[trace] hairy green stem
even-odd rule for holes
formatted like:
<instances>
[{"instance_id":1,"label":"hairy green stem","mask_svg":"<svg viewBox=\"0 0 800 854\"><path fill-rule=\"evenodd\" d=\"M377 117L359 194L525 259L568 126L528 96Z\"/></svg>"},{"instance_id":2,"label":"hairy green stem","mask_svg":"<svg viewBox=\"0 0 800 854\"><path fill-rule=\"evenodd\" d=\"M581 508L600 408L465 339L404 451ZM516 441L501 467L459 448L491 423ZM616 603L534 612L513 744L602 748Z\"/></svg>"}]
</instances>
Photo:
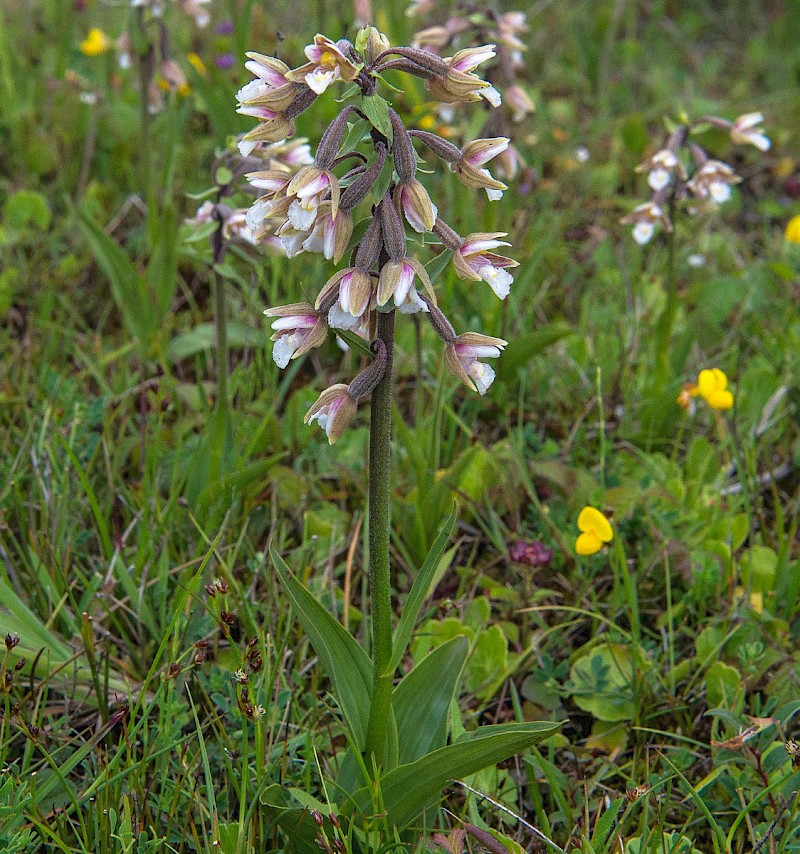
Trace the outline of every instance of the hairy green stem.
<instances>
[{"instance_id":1,"label":"hairy green stem","mask_svg":"<svg viewBox=\"0 0 800 854\"><path fill-rule=\"evenodd\" d=\"M392 653L391 592L389 557L390 529L390 494L392 371L395 311L377 313L377 336L386 346L386 364L383 377L372 394L370 425L368 512L370 589L374 673L370 714L365 745L365 755L369 770L373 767L371 756L375 756L375 765L380 766L385 758L391 704L392 674L389 670Z\"/></svg>"},{"instance_id":2,"label":"hairy green stem","mask_svg":"<svg viewBox=\"0 0 800 854\"><path fill-rule=\"evenodd\" d=\"M220 274L215 268L213 272L212 284L214 299L214 315L216 339L217 377L217 405L222 411L227 411L229 403L228 394L228 360L227 319L224 283Z\"/></svg>"},{"instance_id":3,"label":"hairy green stem","mask_svg":"<svg viewBox=\"0 0 800 854\"><path fill-rule=\"evenodd\" d=\"M659 391L663 390L670 377L669 347L678 306L678 296L676 276L676 243L674 219L675 207L674 198L670 201L669 218L673 225L673 230L666 235L668 256L667 261L666 304L657 324L657 348L655 372L656 378L656 386Z\"/></svg>"}]
</instances>

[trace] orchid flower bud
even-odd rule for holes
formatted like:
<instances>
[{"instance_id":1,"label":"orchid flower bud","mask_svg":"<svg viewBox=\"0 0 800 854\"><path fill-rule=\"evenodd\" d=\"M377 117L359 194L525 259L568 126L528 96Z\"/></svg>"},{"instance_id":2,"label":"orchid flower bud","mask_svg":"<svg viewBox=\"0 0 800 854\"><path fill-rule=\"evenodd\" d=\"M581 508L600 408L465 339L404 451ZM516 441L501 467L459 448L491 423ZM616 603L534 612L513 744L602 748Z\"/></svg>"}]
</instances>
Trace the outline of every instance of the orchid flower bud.
<instances>
[{"instance_id":1,"label":"orchid flower bud","mask_svg":"<svg viewBox=\"0 0 800 854\"><path fill-rule=\"evenodd\" d=\"M398 184L394 193L394 201L397 206L413 229L420 233L432 231L437 216L438 210L431 200L426 189L417 179L412 180Z\"/></svg>"}]
</instances>

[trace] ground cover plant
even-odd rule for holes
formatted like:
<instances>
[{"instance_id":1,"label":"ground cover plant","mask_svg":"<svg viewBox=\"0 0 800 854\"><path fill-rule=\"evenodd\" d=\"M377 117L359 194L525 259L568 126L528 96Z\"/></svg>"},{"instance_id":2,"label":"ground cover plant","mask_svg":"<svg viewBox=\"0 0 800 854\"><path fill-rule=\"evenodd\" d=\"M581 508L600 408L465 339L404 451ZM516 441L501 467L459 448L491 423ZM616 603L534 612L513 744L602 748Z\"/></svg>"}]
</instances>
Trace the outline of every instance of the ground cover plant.
<instances>
[{"instance_id":1,"label":"ground cover plant","mask_svg":"<svg viewBox=\"0 0 800 854\"><path fill-rule=\"evenodd\" d=\"M591 4L415 2L405 6L234 1L8 3L0 6L0 338L3 356L0 377L0 653L0 850L17 851L376 851L787 852L800 850L798 465L800 216L800 23L785 3ZM376 415L392 424L388 482L373 469ZM388 358L393 362L393 397L375 400ZM497 737L483 756L464 747Z\"/></svg>"}]
</instances>

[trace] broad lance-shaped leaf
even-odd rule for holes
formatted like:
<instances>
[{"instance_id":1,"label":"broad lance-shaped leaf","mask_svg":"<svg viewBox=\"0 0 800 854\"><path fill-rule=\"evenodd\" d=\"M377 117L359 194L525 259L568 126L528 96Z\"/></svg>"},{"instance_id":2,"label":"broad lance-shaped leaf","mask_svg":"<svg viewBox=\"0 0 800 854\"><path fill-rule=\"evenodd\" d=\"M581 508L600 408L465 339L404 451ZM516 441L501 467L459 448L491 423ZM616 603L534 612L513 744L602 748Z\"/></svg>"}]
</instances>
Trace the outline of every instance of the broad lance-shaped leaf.
<instances>
[{"instance_id":1,"label":"broad lance-shaped leaf","mask_svg":"<svg viewBox=\"0 0 800 854\"><path fill-rule=\"evenodd\" d=\"M380 799L389 823L400 830L412 822L424 808L440 797L442 791L450 780L459 779L505 760L550 736L559 728L560 723L542 722L517 723L483 727L465 735L457 742L434 751L414 762L398 766L380 779ZM365 786L353 795L352 806L368 815L373 808L373 792Z\"/></svg>"},{"instance_id":2,"label":"broad lance-shaped leaf","mask_svg":"<svg viewBox=\"0 0 800 854\"><path fill-rule=\"evenodd\" d=\"M459 684L462 670L469 651L469 643L466 637L458 636L438 646L407 674L394 690L392 701L397 727L399 764L408 764L445 745L447 740L450 706Z\"/></svg>"},{"instance_id":3,"label":"broad lance-shaped leaf","mask_svg":"<svg viewBox=\"0 0 800 854\"><path fill-rule=\"evenodd\" d=\"M536 356L548 347L571 333L571 327L563 321L555 321L535 331L513 339L505 349L499 361L498 368L499 379L508 380L513 378L517 370L525 365L532 358Z\"/></svg>"},{"instance_id":4,"label":"broad lance-shaped leaf","mask_svg":"<svg viewBox=\"0 0 800 854\"><path fill-rule=\"evenodd\" d=\"M129 332L147 349L150 345L157 323L156 310L145 280L140 274L136 266L123 250L98 224L94 222L85 210L77 210L78 222L96 262L110 282L112 295L122 315Z\"/></svg>"},{"instance_id":5,"label":"broad lance-shaped leaf","mask_svg":"<svg viewBox=\"0 0 800 854\"><path fill-rule=\"evenodd\" d=\"M422 606L428 595L442 554L446 547L455 525L457 511L454 505L451 513L433 544L413 584L406 601L394 636L392 657L388 669L389 674L395 672L407 648Z\"/></svg>"},{"instance_id":6,"label":"broad lance-shaped leaf","mask_svg":"<svg viewBox=\"0 0 800 854\"><path fill-rule=\"evenodd\" d=\"M333 683L335 697L341 708L359 750L363 749L369 715L372 680L372 664L366 653L351 634L334 618L294 576L287 565L272 547L270 553L274 566L289 597L297 617L301 623L324 669Z\"/></svg>"}]
</instances>

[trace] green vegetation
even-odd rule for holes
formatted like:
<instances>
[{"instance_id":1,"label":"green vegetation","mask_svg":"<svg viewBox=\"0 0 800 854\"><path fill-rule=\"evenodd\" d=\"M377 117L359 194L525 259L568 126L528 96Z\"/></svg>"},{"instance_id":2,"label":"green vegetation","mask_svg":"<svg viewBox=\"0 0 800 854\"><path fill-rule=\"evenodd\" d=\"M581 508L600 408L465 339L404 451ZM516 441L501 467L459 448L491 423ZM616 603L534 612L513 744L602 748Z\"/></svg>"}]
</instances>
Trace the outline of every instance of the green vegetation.
<instances>
[{"instance_id":1,"label":"green vegetation","mask_svg":"<svg viewBox=\"0 0 800 854\"><path fill-rule=\"evenodd\" d=\"M342 798L357 771L343 721L358 705L358 673L333 670L306 624L341 640L323 612L369 647L366 525L368 405L333 446L302 418L324 388L351 378L367 364L356 340L344 355L330 340L281 371L274 364L265 307L313 299L333 270L319 255L286 256L231 242L224 256L212 254L213 222L185 222L235 179L227 154L255 120L234 112L246 49L278 56L297 67L315 33L356 38L350 3L214 1L205 28L173 2L159 19L127 3L6 0L0 9L0 573L0 852L312 851L321 832L331 851L470 850L644 854L800 851L800 652L800 318L800 245L785 238L785 224L800 211L800 17L783 3L504 3L529 15L521 82L536 108L514 131L526 166L498 202L461 185L453 174L422 175L460 233L507 231L518 266L508 299L499 301L484 282L460 282L450 265L431 271L442 307L457 327L507 339L492 387L480 398L445 371L440 343L426 322L397 324L391 553L395 632L411 642L399 671L422 674L394 689L413 774ZM652 195L637 167L660 148L679 124L762 111L772 147L764 154L706 123L691 138L743 177L723 206L678 212L641 247L619 220ZM449 735L467 769L485 724L558 733L489 769L441 782L425 756ZM442 117L419 80L396 74L405 119L461 143L480 135L486 108L469 103ZM316 146L341 90L297 118L297 132ZM410 44L417 20L386 4L375 22L397 44ZM722 387L690 389L712 367L725 373L734 406L717 405ZM429 784L432 806L420 820L407 802ZM415 689L442 673L433 702L419 705ZM577 528L584 507L600 509L614 532L610 542L596 516ZM247 208L253 198L240 189L224 202ZM444 3L418 26L441 21L453 4ZM412 829L394 842L392 826L409 818ZM335 824L359 808L365 820ZM121 35L131 67L119 66ZM432 595L420 598L420 573Z\"/></svg>"}]
</instances>

